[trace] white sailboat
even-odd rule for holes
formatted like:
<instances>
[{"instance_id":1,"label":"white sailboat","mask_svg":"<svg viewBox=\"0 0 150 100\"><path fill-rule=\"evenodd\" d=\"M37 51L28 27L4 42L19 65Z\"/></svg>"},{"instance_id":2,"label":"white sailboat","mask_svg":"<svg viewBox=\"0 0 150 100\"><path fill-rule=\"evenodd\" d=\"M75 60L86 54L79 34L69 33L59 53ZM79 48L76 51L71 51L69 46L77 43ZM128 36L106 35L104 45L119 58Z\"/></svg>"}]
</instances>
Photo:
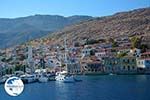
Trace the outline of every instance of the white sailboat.
<instances>
[{"instance_id":1,"label":"white sailboat","mask_svg":"<svg viewBox=\"0 0 150 100\"><path fill-rule=\"evenodd\" d=\"M28 73L29 73L31 74L24 73L26 74L20 75L20 77L24 83L32 83L37 81L36 75L34 73L34 61L32 53L32 46L28 46L28 50L27 55L28 53L28 57L26 61L26 62L28 65L30 69Z\"/></svg>"},{"instance_id":2,"label":"white sailboat","mask_svg":"<svg viewBox=\"0 0 150 100\"><path fill-rule=\"evenodd\" d=\"M67 71L59 71L61 72L57 72L55 78L56 81L58 81L66 83L72 83L76 82L75 76L73 75L69 75ZM66 68L69 68L67 66L69 65L66 63L70 63L69 62L67 58L67 52L66 54L67 50L66 43L66 37L65 40L65 61L64 61L66 65Z\"/></svg>"}]
</instances>

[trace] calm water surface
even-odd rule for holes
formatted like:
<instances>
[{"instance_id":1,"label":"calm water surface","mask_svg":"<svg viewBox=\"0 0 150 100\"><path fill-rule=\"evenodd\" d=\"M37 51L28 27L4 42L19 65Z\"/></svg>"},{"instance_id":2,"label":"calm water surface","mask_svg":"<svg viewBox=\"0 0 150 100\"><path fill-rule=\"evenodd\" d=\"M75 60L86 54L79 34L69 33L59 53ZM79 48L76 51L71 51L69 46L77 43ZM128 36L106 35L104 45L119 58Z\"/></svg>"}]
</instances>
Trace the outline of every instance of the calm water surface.
<instances>
[{"instance_id":1,"label":"calm water surface","mask_svg":"<svg viewBox=\"0 0 150 100\"><path fill-rule=\"evenodd\" d=\"M17 97L12 97L8 95L5 91L2 84L1 86L0 84L0 100L150 100L150 75L126 75L114 76L116 75L111 76L107 76L103 75L105 76L82 76L83 81L82 82L72 83L60 83L53 81L46 83L40 83L26 84L25 87L24 92L20 95Z\"/></svg>"}]
</instances>

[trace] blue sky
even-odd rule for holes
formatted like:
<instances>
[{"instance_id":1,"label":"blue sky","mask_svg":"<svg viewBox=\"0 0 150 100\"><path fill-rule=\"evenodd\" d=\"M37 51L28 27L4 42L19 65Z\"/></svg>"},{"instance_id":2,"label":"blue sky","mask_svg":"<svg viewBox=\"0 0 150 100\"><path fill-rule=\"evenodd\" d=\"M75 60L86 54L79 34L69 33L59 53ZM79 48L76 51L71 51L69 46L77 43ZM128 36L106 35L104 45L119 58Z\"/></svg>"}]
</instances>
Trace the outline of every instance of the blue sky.
<instances>
[{"instance_id":1,"label":"blue sky","mask_svg":"<svg viewBox=\"0 0 150 100\"><path fill-rule=\"evenodd\" d=\"M77 15L81 15L98 16L104 16L111 15L117 12L126 11L134 9L141 8L150 7L150 0L0 0L0 18L11 18L20 17L38 14L58 15L68 16Z\"/></svg>"}]
</instances>

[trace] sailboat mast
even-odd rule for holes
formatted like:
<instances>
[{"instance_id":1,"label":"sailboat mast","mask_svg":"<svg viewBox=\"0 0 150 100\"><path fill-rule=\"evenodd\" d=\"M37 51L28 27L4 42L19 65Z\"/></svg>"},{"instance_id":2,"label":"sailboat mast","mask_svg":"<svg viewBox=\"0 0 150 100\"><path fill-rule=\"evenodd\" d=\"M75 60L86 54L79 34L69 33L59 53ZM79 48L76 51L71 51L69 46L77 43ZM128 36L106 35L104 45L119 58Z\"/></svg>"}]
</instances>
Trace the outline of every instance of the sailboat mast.
<instances>
[{"instance_id":1,"label":"sailboat mast","mask_svg":"<svg viewBox=\"0 0 150 100\"><path fill-rule=\"evenodd\" d=\"M67 63L67 47L66 40L66 36L64 40L65 46L64 44L65 50L65 63Z\"/></svg>"}]
</instances>

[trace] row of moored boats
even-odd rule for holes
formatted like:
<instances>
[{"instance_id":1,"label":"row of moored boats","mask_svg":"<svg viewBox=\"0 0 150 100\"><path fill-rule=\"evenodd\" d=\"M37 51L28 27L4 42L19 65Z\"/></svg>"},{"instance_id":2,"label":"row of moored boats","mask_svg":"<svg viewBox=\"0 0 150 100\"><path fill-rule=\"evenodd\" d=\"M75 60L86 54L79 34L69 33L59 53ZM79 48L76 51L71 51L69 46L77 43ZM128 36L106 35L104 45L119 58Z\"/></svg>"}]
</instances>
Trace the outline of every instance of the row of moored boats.
<instances>
[{"instance_id":1,"label":"row of moored boats","mask_svg":"<svg viewBox=\"0 0 150 100\"><path fill-rule=\"evenodd\" d=\"M72 83L76 82L81 81L78 76L78 79L76 75L70 75L65 71L60 71L62 72L52 73L41 73L27 74L28 73L23 74L11 75L6 75L1 77L0 80L0 84L6 83L5 82L9 77L16 76L20 77L23 82L26 83L32 83L37 82L44 83L50 81L54 81L68 83Z\"/></svg>"}]
</instances>

